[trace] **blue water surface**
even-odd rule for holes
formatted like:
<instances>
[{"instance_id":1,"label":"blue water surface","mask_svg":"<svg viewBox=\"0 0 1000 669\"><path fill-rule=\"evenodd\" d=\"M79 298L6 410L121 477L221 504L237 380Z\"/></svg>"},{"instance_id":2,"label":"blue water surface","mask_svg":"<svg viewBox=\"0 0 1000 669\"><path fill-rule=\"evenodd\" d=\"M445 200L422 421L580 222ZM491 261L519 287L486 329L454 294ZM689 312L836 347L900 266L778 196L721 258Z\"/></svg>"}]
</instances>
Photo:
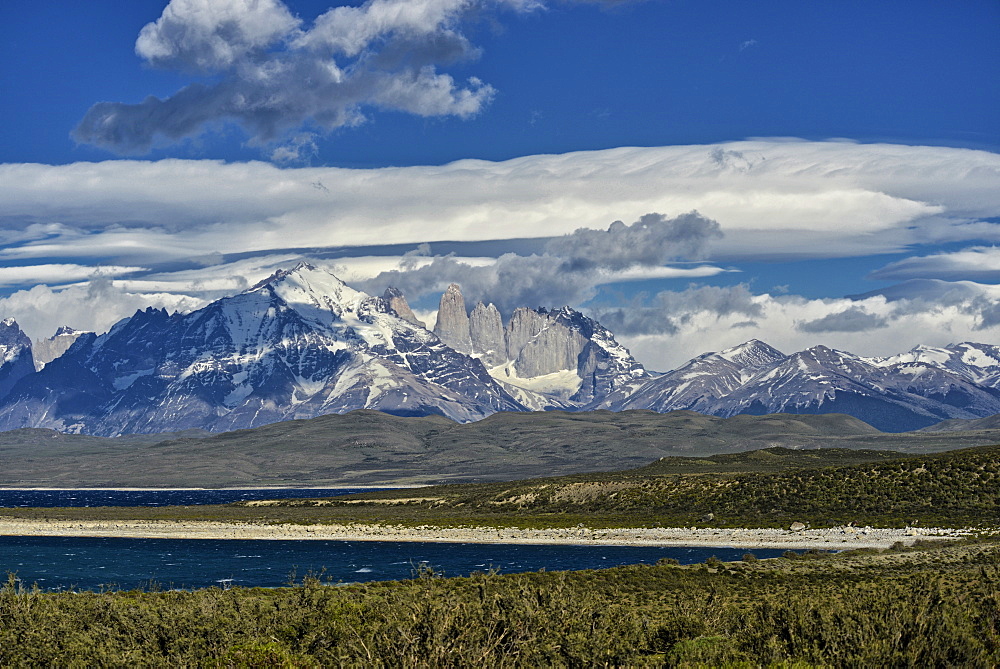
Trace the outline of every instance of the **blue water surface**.
<instances>
[{"instance_id":1,"label":"blue water surface","mask_svg":"<svg viewBox=\"0 0 1000 669\"><path fill-rule=\"evenodd\" d=\"M55 490L0 489L0 507L88 507L111 506L147 506L225 504L247 500L329 497L385 489L381 488L359 488L350 489L338 488L273 488L251 489L199 489L117 490L111 489Z\"/></svg>"},{"instance_id":2,"label":"blue water surface","mask_svg":"<svg viewBox=\"0 0 1000 669\"><path fill-rule=\"evenodd\" d=\"M228 540L53 537L4 537L0 537L0 572L14 573L26 586L36 584L45 590L78 589L188 588L242 586L278 587L311 573L335 583L404 579L412 577L417 566L423 563L448 576L462 576L492 568L504 573L544 570L576 570L655 562L661 558L673 558L684 564L702 562L714 555L723 560L737 560L748 551L760 558L778 557L784 550L733 548L478 544L423 542L375 542L312 540Z\"/></svg>"},{"instance_id":3,"label":"blue water surface","mask_svg":"<svg viewBox=\"0 0 1000 669\"><path fill-rule=\"evenodd\" d=\"M748 551L760 558L777 557L785 551L774 549L568 545L473 544L433 542L372 542L316 540L234 540L0 536L0 576L10 572L28 586L36 585L45 590L81 589L86 590L149 588L256 587L278 587L311 573L335 583L411 578L418 565L425 564L448 576L463 576L491 569L504 573L544 570L576 570L655 562L661 558L673 558L683 564L698 563L714 556L724 560L737 560ZM245 490L0 490L0 507L46 507L145 506L219 504L256 499L326 497L376 489L274 488Z\"/></svg>"}]
</instances>

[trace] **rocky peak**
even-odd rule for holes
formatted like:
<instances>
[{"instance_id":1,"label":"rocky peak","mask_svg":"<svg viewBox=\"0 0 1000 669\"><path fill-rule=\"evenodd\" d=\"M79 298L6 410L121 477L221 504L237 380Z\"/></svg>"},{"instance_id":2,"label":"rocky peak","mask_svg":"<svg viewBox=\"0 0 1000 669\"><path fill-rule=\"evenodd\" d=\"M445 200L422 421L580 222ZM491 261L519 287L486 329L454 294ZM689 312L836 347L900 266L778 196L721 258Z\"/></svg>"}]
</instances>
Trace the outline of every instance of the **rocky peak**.
<instances>
[{"instance_id":1,"label":"rocky peak","mask_svg":"<svg viewBox=\"0 0 1000 669\"><path fill-rule=\"evenodd\" d=\"M338 319L346 312L356 312L362 301L370 297L366 294L350 287L332 273L303 262L288 270L279 270L242 294L246 295L269 293L279 299L302 316L312 321L328 326Z\"/></svg>"},{"instance_id":2,"label":"rocky peak","mask_svg":"<svg viewBox=\"0 0 1000 669\"><path fill-rule=\"evenodd\" d=\"M550 321L543 311L524 307L513 310L507 330L507 346L509 359L516 360L529 343L550 325Z\"/></svg>"},{"instance_id":3,"label":"rocky peak","mask_svg":"<svg viewBox=\"0 0 1000 669\"><path fill-rule=\"evenodd\" d=\"M642 366L632 358L627 349L616 342L613 335L594 320L567 306L557 309L520 307L514 310L506 325L496 305L479 302L468 316L460 287L452 283L442 297L435 332L443 342L452 348L480 359L496 379L531 392L541 392L560 401L583 405L626 384L635 382L648 376Z\"/></svg>"},{"instance_id":4,"label":"rocky peak","mask_svg":"<svg viewBox=\"0 0 1000 669\"><path fill-rule=\"evenodd\" d=\"M16 382L34 371L34 365L32 356L31 341L24 333L13 318L8 318L0 322L0 397L6 396Z\"/></svg>"},{"instance_id":5,"label":"rocky peak","mask_svg":"<svg viewBox=\"0 0 1000 669\"><path fill-rule=\"evenodd\" d=\"M456 284L451 283L441 297L434 332L444 343L456 350L467 354L472 352L472 346L469 317L460 287Z\"/></svg>"},{"instance_id":6,"label":"rocky peak","mask_svg":"<svg viewBox=\"0 0 1000 669\"><path fill-rule=\"evenodd\" d=\"M36 371L41 369L50 362L65 353L80 336L86 333L67 326L61 326L51 338L35 340L32 346L34 364Z\"/></svg>"},{"instance_id":7,"label":"rocky peak","mask_svg":"<svg viewBox=\"0 0 1000 669\"><path fill-rule=\"evenodd\" d=\"M13 348L26 346L30 348L31 344L29 339L23 332L13 318L5 318L0 324L0 347Z\"/></svg>"},{"instance_id":8,"label":"rocky peak","mask_svg":"<svg viewBox=\"0 0 1000 669\"><path fill-rule=\"evenodd\" d=\"M410 307L403 293L397 288L390 286L385 291L383 295L383 300L387 303L389 311L412 324L422 328L426 328L425 323L417 318Z\"/></svg>"},{"instance_id":9,"label":"rocky peak","mask_svg":"<svg viewBox=\"0 0 1000 669\"><path fill-rule=\"evenodd\" d=\"M520 378L535 377L562 371L578 372L579 357L587 342L587 338L560 322L546 311L523 308L515 311L512 316L508 332L508 356Z\"/></svg>"},{"instance_id":10,"label":"rocky peak","mask_svg":"<svg viewBox=\"0 0 1000 669\"><path fill-rule=\"evenodd\" d=\"M741 344L722 351L714 355L733 363L746 370L756 370L767 366L786 358L782 352L758 339L752 339Z\"/></svg>"},{"instance_id":11,"label":"rocky peak","mask_svg":"<svg viewBox=\"0 0 1000 669\"><path fill-rule=\"evenodd\" d=\"M504 364L508 358L507 351L506 334L500 312L491 302L488 306L479 301L470 315L470 333L473 352L477 353L488 367L494 367Z\"/></svg>"}]
</instances>

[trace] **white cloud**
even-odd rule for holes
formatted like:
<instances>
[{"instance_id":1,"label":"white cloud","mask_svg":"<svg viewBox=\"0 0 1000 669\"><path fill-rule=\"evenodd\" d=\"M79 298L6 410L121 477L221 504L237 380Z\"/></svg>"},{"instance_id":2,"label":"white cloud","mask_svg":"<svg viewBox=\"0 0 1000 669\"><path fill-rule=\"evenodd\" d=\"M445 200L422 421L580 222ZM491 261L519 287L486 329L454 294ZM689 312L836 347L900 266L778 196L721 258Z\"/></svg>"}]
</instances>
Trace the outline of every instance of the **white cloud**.
<instances>
[{"instance_id":1,"label":"white cloud","mask_svg":"<svg viewBox=\"0 0 1000 669\"><path fill-rule=\"evenodd\" d=\"M871 273L869 278L883 280L894 280L924 278L948 280L964 279L994 281L1000 281L1000 247L992 246L976 246L952 252L939 253L926 256L910 257L887 265Z\"/></svg>"},{"instance_id":2,"label":"white cloud","mask_svg":"<svg viewBox=\"0 0 1000 669\"><path fill-rule=\"evenodd\" d=\"M689 267L680 266L646 267L637 266L621 270L600 270L595 274L599 285L622 282L639 281L654 279L693 279L710 277L729 272L736 272L741 271L736 269L726 269L711 265L698 265Z\"/></svg>"},{"instance_id":3,"label":"white cloud","mask_svg":"<svg viewBox=\"0 0 1000 669\"><path fill-rule=\"evenodd\" d=\"M397 0L372 0L359 7L344 6L333 8L316 19L314 28L297 39L296 45L316 51L353 56L359 55L373 41L393 33L401 33L411 38L428 36L453 23L458 16L474 4L469 0L425 0L401 2ZM465 39L451 31L450 38L458 40Z\"/></svg>"},{"instance_id":4,"label":"white cloud","mask_svg":"<svg viewBox=\"0 0 1000 669\"><path fill-rule=\"evenodd\" d=\"M883 356L905 351L919 344L940 346L963 341L995 342L1000 336L1000 286L965 283L963 294L943 303L914 298L890 301L880 295L860 300L836 299L809 299L799 296L752 295L741 287L714 289L719 295L698 295L707 289L699 288L658 296L660 302L644 311L637 306L616 335L641 362L653 369L670 370L703 352L720 350L756 337L787 353L821 344L862 355ZM608 326L615 323L606 310L594 314Z\"/></svg>"},{"instance_id":5,"label":"white cloud","mask_svg":"<svg viewBox=\"0 0 1000 669\"><path fill-rule=\"evenodd\" d=\"M135 52L156 67L191 69L206 72L212 72L229 68L255 51L259 51L290 36L301 24L280 0L171 0L158 20L143 27L136 42Z\"/></svg>"},{"instance_id":6,"label":"white cloud","mask_svg":"<svg viewBox=\"0 0 1000 669\"><path fill-rule=\"evenodd\" d=\"M389 285L399 288L412 299L440 291L453 282L461 285L467 302L494 303L502 314L508 315L516 308L528 305L573 305L587 301L595 295L597 286L615 281L646 278L653 274L667 274L675 277L701 275L722 272L722 268L673 268L669 270L661 266L666 262L701 255L713 240L722 236L718 223L694 211L672 218L653 213L645 214L629 226L618 220L605 230L578 229L569 234L553 238L546 244L544 253L527 255L507 253L485 265L473 267L453 256L437 256L421 264L416 262L420 257L408 258L408 262L362 283L362 287L369 292L379 292Z\"/></svg>"},{"instance_id":7,"label":"white cloud","mask_svg":"<svg viewBox=\"0 0 1000 669\"><path fill-rule=\"evenodd\" d=\"M17 267L0 267L0 286L17 286L34 283L41 283L59 285L97 276L115 277L143 271L147 268L132 266L121 266L111 265L94 267L76 264L41 264L36 265Z\"/></svg>"},{"instance_id":8,"label":"white cloud","mask_svg":"<svg viewBox=\"0 0 1000 669\"><path fill-rule=\"evenodd\" d=\"M153 146L195 136L221 121L239 124L250 136L252 145L272 144L301 135L304 129L330 130L362 123L369 108L401 111L421 116L455 116L466 118L476 114L494 97L495 89L474 77L460 83L436 67L475 57L478 52L459 31L464 17L475 10L505 5L521 10L532 8L526 2L495 0L368 0L358 7L333 7L308 26L280 0L171 0L158 20L143 27L137 40L135 52L153 66L211 75L210 83L192 83L165 100L151 96L137 104L99 102L89 110L73 133L77 141L93 144L126 156L147 153ZM300 159L308 145L292 143L273 150L271 157L278 162Z\"/></svg>"},{"instance_id":9,"label":"white cloud","mask_svg":"<svg viewBox=\"0 0 1000 669\"><path fill-rule=\"evenodd\" d=\"M0 225L11 234L0 257L63 259L102 257L107 262L143 263L203 254L207 248L223 253L261 252L289 248L418 243L444 239L463 241L564 235L581 227L602 230L613 220L633 221L653 210L671 217L694 210L719 222L727 237L713 244L714 256L735 260L752 257L826 257L893 252L912 244L943 239L1000 239L1000 226L980 220L1000 215L1000 155L956 148L760 140L705 146L635 148L524 157L503 162L465 160L442 166L360 170L329 168L280 169L267 163L167 160L156 162L121 161L53 166L25 164L0 165Z\"/></svg>"},{"instance_id":10,"label":"white cloud","mask_svg":"<svg viewBox=\"0 0 1000 669\"><path fill-rule=\"evenodd\" d=\"M604 264L586 277L555 275L546 286L531 278L552 270L552 257L476 258L382 255L360 249L352 259L319 252L318 262L359 283L401 266L428 279L414 288L415 295L437 290L439 282L457 280L478 298L510 293L512 306L580 304L602 283L640 279L712 276L742 259L876 254L939 240L1000 240L1000 226L987 220L1000 217L1000 155L963 149L781 140L756 140L705 146L634 148L525 157L503 162L468 160L441 166L378 169L280 168L261 162L230 164L214 161L121 161L53 166L25 164L0 165L0 259L23 266L0 271L0 283L85 281L99 264L115 275L180 260L198 267L181 272L155 271L58 290L42 286L0 299L0 316L14 316L36 336L47 336L61 324L98 330L148 304L188 310L222 294L235 292L302 257L301 249L404 245L447 239L461 242L554 237L589 228L579 239L603 235L613 220L635 221L655 210L670 219L694 210L718 222L726 237L711 240L704 265L662 264L671 258L660 255L643 265L626 266L630 258L596 253L594 244L576 245ZM661 330L622 327L622 335L654 369L679 364L701 350L723 348L755 336L790 351L820 342L866 354L889 354L918 343L943 344L964 339L997 339L1000 297L979 284L938 282L856 300L810 300L792 295L760 295L717 288L660 299L642 316ZM979 246L890 264L880 277L992 278L1000 269L1000 255L993 246ZM234 263L224 261L228 254L247 254ZM87 290L102 295L99 303L87 299Z\"/></svg>"},{"instance_id":11,"label":"white cloud","mask_svg":"<svg viewBox=\"0 0 1000 669\"><path fill-rule=\"evenodd\" d=\"M60 326L68 325L77 329L104 332L119 320L147 307L165 308L169 311L189 311L204 305L204 301L182 295L159 293L130 293L108 278L94 280L84 285L58 290L42 285L16 292L6 298L0 298L0 313L7 317L13 317L31 339L50 338Z\"/></svg>"}]
</instances>

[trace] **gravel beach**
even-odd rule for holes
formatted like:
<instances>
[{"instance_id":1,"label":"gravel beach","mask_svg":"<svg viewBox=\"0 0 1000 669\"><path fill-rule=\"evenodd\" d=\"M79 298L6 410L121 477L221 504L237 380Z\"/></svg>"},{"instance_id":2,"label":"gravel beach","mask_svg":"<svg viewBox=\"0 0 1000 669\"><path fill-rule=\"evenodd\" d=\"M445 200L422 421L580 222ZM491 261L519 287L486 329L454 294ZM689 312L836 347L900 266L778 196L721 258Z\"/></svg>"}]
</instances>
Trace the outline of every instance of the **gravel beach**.
<instances>
[{"instance_id":1,"label":"gravel beach","mask_svg":"<svg viewBox=\"0 0 1000 669\"><path fill-rule=\"evenodd\" d=\"M844 527L793 531L786 529L627 528L592 530L588 528L530 529L482 527L451 528L426 526L410 527L387 525L294 525L210 522L205 521L45 521L11 518L0 519L0 536L64 536L154 538L314 540L385 541L606 545L746 547L837 550L868 547L885 548L899 541L909 545L918 539L954 538L968 534L968 530L937 528L878 529L866 527Z\"/></svg>"}]
</instances>

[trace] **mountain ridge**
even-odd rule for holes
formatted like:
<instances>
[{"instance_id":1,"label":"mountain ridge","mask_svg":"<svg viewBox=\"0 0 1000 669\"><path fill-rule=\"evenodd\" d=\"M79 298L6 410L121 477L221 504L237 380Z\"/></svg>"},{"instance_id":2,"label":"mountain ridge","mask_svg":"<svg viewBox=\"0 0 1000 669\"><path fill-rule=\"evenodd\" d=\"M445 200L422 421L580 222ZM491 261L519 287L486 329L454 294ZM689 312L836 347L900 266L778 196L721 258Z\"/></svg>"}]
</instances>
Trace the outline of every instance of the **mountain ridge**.
<instances>
[{"instance_id":1,"label":"mountain ridge","mask_svg":"<svg viewBox=\"0 0 1000 669\"><path fill-rule=\"evenodd\" d=\"M615 410L648 408L659 411L689 409L716 416L755 415L778 413L807 414L845 413L857 417L886 432L903 432L924 428L944 420L959 419L968 420L1000 413L1000 349L991 345L967 342L942 348L916 347L906 354L883 358L868 358L820 345L787 355L756 339L720 352L702 354L677 369L650 380L626 392L609 394L606 399L589 407Z\"/></svg>"},{"instance_id":2,"label":"mountain ridge","mask_svg":"<svg viewBox=\"0 0 1000 669\"><path fill-rule=\"evenodd\" d=\"M39 427L106 436L198 429L218 432L365 408L406 416L439 414L463 423L481 419L493 413L568 406L568 402L497 380L477 356L454 349L418 323L399 292L387 292L388 299L355 290L330 273L304 263L288 270L280 270L243 292L219 299L194 312L179 314L149 308L121 321L104 334L80 334L67 351L38 370L18 375L0 399L0 429ZM642 369L607 332L588 325L589 319L566 308L559 317L577 328L599 333L603 341L590 348L605 352L612 347L631 367ZM590 388L610 387L615 382L588 368ZM30 343L17 328L19 347L30 357ZM445 294L461 304L461 292L456 286ZM536 318L552 320L541 312L532 312ZM581 335L585 349L592 341ZM548 353L543 345L535 357ZM571 329L562 325L565 338Z\"/></svg>"},{"instance_id":3,"label":"mountain ridge","mask_svg":"<svg viewBox=\"0 0 1000 669\"><path fill-rule=\"evenodd\" d=\"M943 347L921 346L893 356L867 357L818 345L788 355L756 338L722 351L704 353L666 374L652 375L599 322L574 309L516 308L506 321L494 305L478 302L469 312L460 286L451 283L444 292L433 331L415 317L401 291L389 287L381 297L360 292L326 271L304 263L278 271L248 289L182 315L149 308L119 322L102 335L63 328L47 342L66 351L50 359L49 349L34 361L32 344L11 318L0 324L0 430L34 427L107 436L197 429L219 432L360 409L372 409L403 416L441 415L460 422L478 421L500 411L689 410L715 416L845 413L887 432L913 431L945 421L975 420L1000 413L1000 346L964 342Z\"/></svg>"}]
</instances>

